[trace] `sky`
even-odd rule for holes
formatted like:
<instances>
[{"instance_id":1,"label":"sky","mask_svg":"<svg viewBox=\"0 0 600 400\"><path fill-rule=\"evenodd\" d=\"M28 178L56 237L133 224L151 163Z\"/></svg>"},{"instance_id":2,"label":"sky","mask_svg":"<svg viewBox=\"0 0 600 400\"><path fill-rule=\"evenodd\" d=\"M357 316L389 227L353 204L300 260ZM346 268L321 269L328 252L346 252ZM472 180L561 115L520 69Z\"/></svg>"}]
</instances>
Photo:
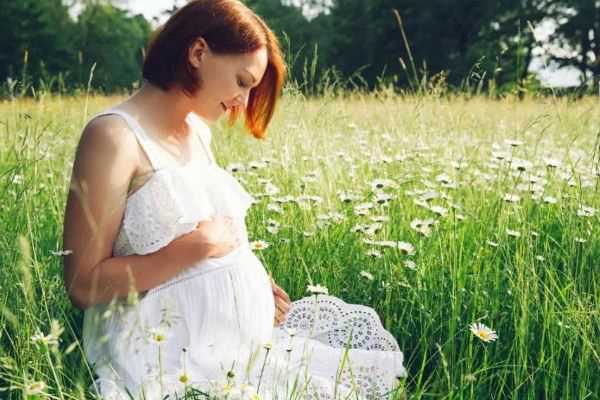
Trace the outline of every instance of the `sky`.
<instances>
[{"instance_id":1,"label":"sky","mask_svg":"<svg viewBox=\"0 0 600 400\"><path fill-rule=\"evenodd\" d=\"M561 51L561 49L557 49L547 45L542 45L533 50L535 56L532 62L529 70L537 73L539 78L544 86L573 86L579 84L579 73L577 69L573 68L564 68L557 70L551 66L547 65L542 54L546 51ZM161 15L162 11L169 9L175 4L180 5L185 4L186 0L122 0L121 3L134 13L140 13L144 15L148 21L153 21L153 17L159 17L159 23L166 21L167 15ZM551 33L555 26L550 22L546 21L535 29L537 38L543 43L544 39Z\"/></svg>"}]
</instances>

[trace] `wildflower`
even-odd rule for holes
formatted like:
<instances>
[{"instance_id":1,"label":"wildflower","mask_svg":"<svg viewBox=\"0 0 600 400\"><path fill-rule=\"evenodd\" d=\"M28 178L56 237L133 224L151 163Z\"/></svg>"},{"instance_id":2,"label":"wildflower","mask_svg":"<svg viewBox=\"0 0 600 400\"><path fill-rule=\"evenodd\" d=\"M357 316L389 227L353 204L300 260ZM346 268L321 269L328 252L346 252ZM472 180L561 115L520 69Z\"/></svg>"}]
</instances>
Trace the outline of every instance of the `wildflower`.
<instances>
[{"instance_id":1,"label":"wildflower","mask_svg":"<svg viewBox=\"0 0 600 400\"><path fill-rule=\"evenodd\" d=\"M497 151L493 151L492 153L492 157L497 160L504 160L510 157L506 153L505 152Z\"/></svg>"},{"instance_id":2,"label":"wildflower","mask_svg":"<svg viewBox=\"0 0 600 400\"><path fill-rule=\"evenodd\" d=\"M356 224L358 225L353 226L350 231L353 233L360 232L364 232L368 226L369 225L360 224Z\"/></svg>"},{"instance_id":3,"label":"wildflower","mask_svg":"<svg viewBox=\"0 0 600 400\"><path fill-rule=\"evenodd\" d=\"M487 240L486 243L492 247L498 247L499 245L498 243L493 241Z\"/></svg>"},{"instance_id":4,"label":"wildflower","mask_svg":"<svg viewBox=\"0 0 600 400\"><path fill-rule=\"evenodd\" d=\"M404 262L404 266L412 270L415 270L416 268L416 263L414 261L410 260L405 260Z\"/></svg>"},{"instance_id":5,"label":"wildflower","mask_svg":"<svg viewBox=\"0 0 600 400\"><path fill-rule=\"evenodd\" d=\"M227 171L232 172L230 173L242 172L246 169L245 168L243 164L237 163L231 163L226 167Z\"/></svg>"},{"instance_id":6,"label":"wildflower","mask_svg":"<svg viewBox=\"0 0 600 400\"><path fill-rule=\"evenodd\" d=\"M420 203L427 202L436 198L440 198L440 193L432 190L433 191L422 191L419 195L418 199L417 199ZM424 206L427 207L427 205Z\"/></svg>"},{"instance_id":7,"label":"wildflower","mask_svg":"<svg viewBox=\"0 0 600 400\"><path fill-rule=\"evenodd\" d=\"M522 145L523 143L522 141L515 139L506 139L504 142L512 147L517 147Z\"/></svg>"},{"instance_id":8,"label":"wildflower","mask_svg":"<svg viewBox=\"0 0 600 400\"><path fill-rule=\"evenodd\" d=\"M327 295L328 294L328 290L326 287L319 284L315 285L308 285L306 290L313 294L323 294Z\"/></svg>"},{"instance_id":9,"label":"wildflower","mask_svg":"<svg viewBox=\"0 0 600 400\"><path fill-rule=\"evenodd\" d=\"M257 170L266 167L266 163L262 162L263 161L252 161L248 163L248 167L253 170Z\"/></svg>"},{"instance_id":10,"label":"wildflower","mask_svg":"<svg viewBox=\"0 0 600 400\"><path fill-rule=\"evenodd\" d=\"M506 231L506 233L510 236L517 237L517 238L521 236L521 233L518 231L512 230L507 228Z\"/></svg>"},{"instance_id":11,"label":"wildflower","mask_svg":"<svg viewBox=\"0 0 600 400\"><path fill-rule=\"evenodd\" d=\"M345 203L349 203L353 201L360 200L362 196L353 193L351 192L338 192L338 196L340 200L341 201Z\"/></svg>"},{"instance_id":12,"label":"wildflower","mask_svg":"<svg viewBox=\"0 0 600 400\"><path fill-rule=\"evenodd\" d=\"M368 235L371 236L377 233L383 226L381 223L372 223L374 224L366 225L365 228L364 232Z\"/></svg>"},{"instance_id":13,"label":"wildflower","mask_svg":"<svg viewBox=\"0 0 600 400\"><path fill-rule=\"evenodd\" d=\"M434 205L430 207L430 210L436 214L437 214L443 217L447 215L448 211L446 208L440 206Z\"/></svg>"},{"instance_id":14,"label":"wildflower","mask_svg":"<svg viewBox=\"0 0 600 400\"><path fill-rule=\"evenodd\" d=\"M29 384L25 387L25 395L38 395L43 394L45 389L47 388L47 384L43 381L37 381Z\"/></svg>"},{"instance_id":15,"label":"wildflower","mask_svg":"<svg viewBox=\"0 0 600 400\"><path fill-rule=\"evenodd\" d=\"M373 208L373 204L371 203L363 203L356 205L354 208L354 213L357 215L367 215L369 210Z\"/></svg>"},{"instance_id":16,"label":"wildflower","mask_svg":"<svg viewBox=\"0 0 600 400\"><path fill-rule=\"evenodd\" d=\"M266 350L268 351L272 349L272 343L269 341L264 344L265 351Z\"/></svg>"},{"instance_id":17,"label":"wildflower","mask_svg":"<svg viewBox=\"0 0 600 400\"><path fill-rule=\"evenodd\" d=\"M278 187L271 183L267 183L265 186L265 194L269 196L272 196L277 194L281 191L280 190Z\"/></svg>"},{"instance_id":18,"label":"wildflower","mask_svg":"<svg viewBox=\"0 0 600 400\"><path fill-rule=\"evenodd\" d=\"M19 185L23 183L23 176L19 174L15 174L12 179L12 183L15 184Z\"/></svg>"},{"instance_id":19,"label":"wildflower","mask_svg":"<svg viewBox=\"0 0 600 400\"><path fill-rule=\"evenodd\" d=\"M495 331L492 330L483 324L481 323L474 323L470 325L470 329L473 334L481 340L485 342L495 341L498 337Z\"/></svg>"},{"instance_id":20,"label":"wildflower","mask_svg":"<svg viewBox=\"0 0 600 400\"><path fill-rule=\"evenodd\" d=\"M257 240L250 243L250 248L253 250L263 250L269 247L269 243L265 241L261 240Z\"/></svg>"},{"instance_id":21,"label":"wildflower","mask_svg":"<svg viewBox=\"0 0 600 400\"><path fill-rule=\"evenodd\" d=\"M397 248L405 254L408 255L414 255L415 253L415 249L413 245L407 242L399 241L397 243Z\"/></svg>"},{"instance_id":22,"label":"wildflower","mask_svg":"<svg viewBox=\"0 0 600 400\"><path fill-rule=\"evenodd\" d=\"M150 338L151 340L157 344L160 344L167 340L167 333L164 326L156 326L158 327L154 327L149 330Z\"/></svg>"},{"instance_id":23,"label":"wildflower","mask_svg":"<svg viewBox=\"0 0 600 400\"><path fill-rule=\"evenodd\" d=\"M371 218L370 219L375 222L386 222L390 220L390 217L383 215L377 215L375 216L371 216Z\"/></svg>"},{"instance_id":24,"label":"wildflower","mask_svg":"<svg viewBox=\"0 0 600 400\"><path fill-rule=\"evenodd\" d=\"M523 172L529 170L533 167L533 165L530 161L526 160L518 159L513 159L511 164L511 168L515 170Z\"/></svg>"},{"instance_id":25,"label":"wildflower","mask_svg":"<svg viewBox=\"0 0 600 400\"><path fill-rule=\"evenodd\" d=\"M448 175L444 174L440 174L435 177L435 180L440 183L448 184L448 183L452 182L451 178Z\"/></svg>"},{"instance_id":26,"label":"wildflower","mask_svg":"<svg viewBox=\"0 0 600 400\"><path fill-rule=\"evenodd\" d=\"M393 199L393 197L386 193L380 192L378 193L377 193L375 197L375 201L379 204L385 204L389 202L389 201Z\"/></svg>"},{"instance_id":27,"label":"wildflower","mask_svg":"<svg viewBox=\"0 0 600 400\"><path fill-rule=\"evenodd\" d=\"M366 254L369 256L376 258L381 258L382 256L381 252L375 249L369 249Z\"/></svg>"},{"instance_id":28,"label":"wildflower","mask_svg":"<svg viewBox=\"0 0 600 400\"><path fill-rule=\"evenodd\" d=\"M419 219L415 219L410 223L410 227L425 236L429 236L431 235L431 231L430 226L434 225L435 223L436 222L432 219L421 220Z\"/></svg>"},{"instance_id":29,"label":"wildflower","mask_svg":"<svg viewBox=\"0 0 600 400\"><path fill-rule=\"evenodd\" d=\"M292 337L296 335L297 332L295 328L291 328L285 327L285 329L288 334L288 335Z\"/></svg>"},{"instance_id":30,"label":"wildflower","mask_svg":"<svg viewBox=\"0 0 600 400\"><path fill-rule=\"evenodd\" d=\"M187 374L183 373L178 378L181 383L186 384L189 382L189 376Z\"/></svg>"},{"instance_id":31,"label":"wildflower","mask_svg":"<svg viewBox=\"0 0 600 400\"><path fill-rule=\"evenodd\" d=\"M592 207L590 207L583 205L581 205L579 209L577 211L577 216L582 217L592 217L595 215L596 211L597 210Z\"/></svg>"},{"instance_id":32,"label":"wildflower","mask_svg":"<svg viewBox=\"0 0 600 400\"><path fill-rule=\"evenodd\" d=\"M519 195L513 194L505 194L503 198L504 201L511 203L518 203L520 200L521 199Z\"/></svg>"},{"instance_id":33,"label":"wildflower","mask_svg":"<svg viewBox=\"0 0 600 400\"><path fill-rule=\"evenodd\" d=\"M283 214L283 210L281 206L275 203L269 203L267 206L267 210L270 211L276 212L281 214L282 212Z\"/></svg>"},{"instance_id":34,"label":"wildflower","mask_svg":"<svg viewBox=\"0 0 600 400\"><path fill-rule=\"evenodd\" d=\"M373 275L367 271L361 270L359 275L371 281L375 280L374 279Z\"/></svg>"},{"instance_id":35,"label":"wildflower","mask_svg":"<svg viewBox=\"0 0 600 400\"><path fill-rule=\"evenodd\" d=\"M373 190L377 189L396 188L397 188L397 183L390 179L376 179L371 182L371 186Z\"/></svg>"},{"instance_id":36,"label":"wildflower","mask_svg":"<svg viewBox=\"0 0 600 400\"><path fill-rule=\"evenodd\" d=\"M551 168L556 168L561 166L561 162L560 160L548 157L549 158L545 158L544 160L546 167Z\"/></svg>"},{"instance_id":37,"label":"wildflower","mask_svg":"<svg viewBox=\"0 0 600 400\"><path fill-rule=\"evenodd\" d=\"M57 320L52 320L51 323L50 333L48 335L44 335L39 331L31 337L32 343L44 343L47 345L58 345L59 340L62 333L64 329Z\"/></svg>"},{"instance_id":38,"label":"wildflower","mask_svg":"<svg viewBox=\"0 0 600 400\"><path fill-rule=\"evenodd\" d=\"M551 196L546 196L544 197L543 198L543 202L547 204L555 204L557 203L557 199L555 197Z\"/></svg>"}]
</instances>

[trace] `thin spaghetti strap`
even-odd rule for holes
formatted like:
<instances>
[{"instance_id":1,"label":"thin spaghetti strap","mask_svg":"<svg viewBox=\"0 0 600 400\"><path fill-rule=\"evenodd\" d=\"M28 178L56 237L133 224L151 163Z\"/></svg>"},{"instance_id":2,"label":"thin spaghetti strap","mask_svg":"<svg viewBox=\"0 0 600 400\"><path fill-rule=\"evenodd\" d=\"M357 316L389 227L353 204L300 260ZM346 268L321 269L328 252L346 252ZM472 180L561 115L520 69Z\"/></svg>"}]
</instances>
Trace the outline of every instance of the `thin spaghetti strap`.
<instances>
[{"instance_id":1,"label":"thin spaghetti strap","mask_svg":"<svg viewBox=\"0 0 600 400\"><path fill-rule=\"evenodd\" d=\"M135 119L125 112L117 109L109 109L94 116L90 121L95 118L100 116L114 114L121 116L125 121L129 127L134 133L138 141L149 160L154 171L158 170L165 164L160 156L156 151L151 140L143 129Z\"/></svg>"},{"instance_id":2,"label":"thin spaghetti strap","mask_svg":"<svg viewBox=\"0 0 600 400\"><path fill-rule=\"evenodd\" d=\"M210 129L206 123L199 117L193 113L190 113L191 118L195 121L195 125L197 126L198 130L197 135L204 151L208 159L211 164L216 165L216 161L210 149L210 144L206 144L202 134L207 131L210 141L210 136L211 134Z\"/></svg>"}]
</instances>

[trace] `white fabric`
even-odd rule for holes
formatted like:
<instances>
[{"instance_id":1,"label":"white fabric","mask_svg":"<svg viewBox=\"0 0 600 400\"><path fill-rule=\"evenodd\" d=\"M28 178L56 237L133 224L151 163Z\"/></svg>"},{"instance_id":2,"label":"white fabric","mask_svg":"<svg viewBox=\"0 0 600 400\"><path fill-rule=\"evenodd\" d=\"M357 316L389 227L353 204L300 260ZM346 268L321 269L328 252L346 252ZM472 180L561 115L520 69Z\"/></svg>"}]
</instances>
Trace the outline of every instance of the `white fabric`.
<instances>
[{"instance_id":1,"label":"white fabric","mask_svg":"<svg viewBox=\"0 0 600 400\"><path fill-rule=\"evenodd\" d=\"M183 385L179 380L184 366L191 383L203 388L213 380L223 380L228 370L233 370L238 384L246 378L256 388L260 380L260 393L264 398L287 398L295 383L307 386L307 398L332 399L351 390L364 397L380 397L394 389L398 377L405 376L403 357L393 336L383 328L375 311L367 306L347 304L334 296L316 295L294 301L284 327L273 327L275 308L270 280L261 262L250 249L244 219L253 199L231 175L215 163L210 148L210 128L197 116L190 114L188 120L200 139L206 155L185 166L180 165L149 137L131 116L113 108L101 114L119 114L126 120L155 168L155 174L128 198L122 223L113 248L114 256L152 253L167 245L170 241L194 229L198 222L212 215L230 215L237 223L242 246L223 257L205 260L152 289L137 301L120 300L91 307L85 311L83 334L84 350L98 377L93 383L104 399L129 399L128 392L136 399L144 394L147 399L162 398L160 393L183 394ZM159 343L151 339L157 328L167 337ZM290 337L288 329L296 329L296 334ZM273 345L268 351L263 345L269 342ZM336 375L342 372L336 384Z\"/></svg>"}]
</instances>

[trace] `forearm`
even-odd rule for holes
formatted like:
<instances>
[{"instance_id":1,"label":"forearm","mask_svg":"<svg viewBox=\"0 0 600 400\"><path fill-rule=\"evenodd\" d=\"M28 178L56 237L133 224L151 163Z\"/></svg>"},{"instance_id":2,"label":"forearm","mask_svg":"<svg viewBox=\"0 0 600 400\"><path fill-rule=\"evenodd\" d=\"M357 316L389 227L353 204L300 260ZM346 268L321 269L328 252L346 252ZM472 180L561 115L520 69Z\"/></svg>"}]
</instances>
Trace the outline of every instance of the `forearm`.
<instances>
[{"instance_id":1,"label":"forearm","mask_svg":"<svg viewBox=\"0 0 600 400\"><path fill-rule=\"evenodd\" d=\"M209 257L209 247L194 243L195 248L190 252L190 243L186 243L185 237L174 241L156 252L145 255L136 255L113 257L105 259L93 268L86 283L82 285L77 297L78 307L84 309L93 305L109 303L113 298L126 298L130 292L143 292L153 288L163 283L180 272Z\"/></svg>"}]
</instances>

